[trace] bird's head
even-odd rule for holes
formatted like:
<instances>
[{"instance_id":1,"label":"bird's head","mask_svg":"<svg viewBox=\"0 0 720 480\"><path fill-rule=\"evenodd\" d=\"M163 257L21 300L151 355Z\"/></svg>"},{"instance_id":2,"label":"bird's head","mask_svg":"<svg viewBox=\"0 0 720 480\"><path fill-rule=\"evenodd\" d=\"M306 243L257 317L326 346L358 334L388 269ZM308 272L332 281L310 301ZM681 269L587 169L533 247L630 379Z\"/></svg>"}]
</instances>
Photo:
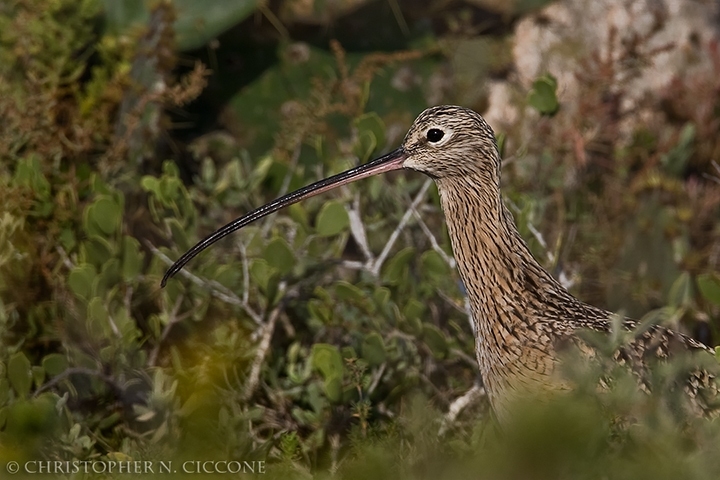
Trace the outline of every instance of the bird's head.
<instances>
[{"instance_id":1,"label":"bird's head","mask_svg":"<svg viewBox=\"0 0 720 480\"><path fill-rule=\"evenodd\" d=\"M466 176L485 171L498 171L500 161L496 143L492 129L482 117L472 110L458 106L444 105L427 109L419 115L409 130L401 147L405 157L402 163L402 167L422 172L436 179L457 176Z\"/></svg>"}]
</instances>

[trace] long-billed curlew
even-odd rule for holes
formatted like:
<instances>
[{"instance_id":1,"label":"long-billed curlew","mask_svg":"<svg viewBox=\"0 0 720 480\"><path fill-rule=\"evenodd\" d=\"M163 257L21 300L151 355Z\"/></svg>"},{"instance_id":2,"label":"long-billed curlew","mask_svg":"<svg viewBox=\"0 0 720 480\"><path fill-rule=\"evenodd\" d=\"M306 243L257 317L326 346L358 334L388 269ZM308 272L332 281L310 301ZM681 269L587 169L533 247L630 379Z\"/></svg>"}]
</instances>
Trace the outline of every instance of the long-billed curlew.
<instances>
[{"instance_id":1,"label":"long-billed curlew","mask_svg":"<svg viewBox=\"0 0 720 480\"><path fill-rule=\"evenodd\" d=\"M365 164L313 184L275 200L222 227L186 252L165 274L162 285L198 253L230 233L281 208L342 185L377 174L403 168L419 171L433 178L437 186L459 272L467 291L476 328L476 357L491 404L499 418L505 417L508 403L527 394L564 386L554 372L562 345L570 343L588 349L576 334L582 328L603 332L611 331L611 312L578 301L537 262L517 230L512 215L504 205L500 190L501 161L492 129L481 116L472 110L455 106L439 106L424 110L413 123L400 148ZM649 357L666 357L673 349L710 350L706 346L686 336L660 326L654 326L639 334L627 345L616 352L615 359L642 368ZM702 371L690 375L684 389L701 404L699 391L715 390L714 377ZM624 326L631 329L635 324L628 320Z\"/></svg>"}]
</instances>

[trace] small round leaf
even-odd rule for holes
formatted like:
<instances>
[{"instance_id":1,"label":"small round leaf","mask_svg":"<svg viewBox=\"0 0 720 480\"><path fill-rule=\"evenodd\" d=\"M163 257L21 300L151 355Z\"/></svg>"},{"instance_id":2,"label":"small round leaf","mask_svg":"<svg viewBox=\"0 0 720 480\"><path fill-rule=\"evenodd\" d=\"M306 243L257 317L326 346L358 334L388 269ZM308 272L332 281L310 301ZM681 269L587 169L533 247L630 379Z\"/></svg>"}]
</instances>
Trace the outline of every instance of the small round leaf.
<instances>
[{"instance_id":1,"label":"small round leaf","mask_svg":"<svg viewBox=\"0 0 720 480\"><path fill-rule=\"evenodd\" d=\"M345 209L341 202L334 201L330 201L321 208L316 221L316 229L318 234L322 236L332 236L337 234L349 227L349 218Z\"/></svg>"}]
</instances>

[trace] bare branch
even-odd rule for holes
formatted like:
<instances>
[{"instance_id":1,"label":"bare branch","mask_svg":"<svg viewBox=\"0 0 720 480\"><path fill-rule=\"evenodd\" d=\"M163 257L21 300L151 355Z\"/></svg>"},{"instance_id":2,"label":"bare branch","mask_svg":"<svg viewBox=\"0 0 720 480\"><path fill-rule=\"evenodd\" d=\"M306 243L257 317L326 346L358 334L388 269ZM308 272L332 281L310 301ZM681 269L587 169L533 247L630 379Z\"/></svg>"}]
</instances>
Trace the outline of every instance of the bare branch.
<instances>
[{"instance_id":1,"label":"bare branch","mask_svg":"<svg viewBox=\"0 0 720 480\"><path fill-rule=\"evenodd\" d=\"M249 301L249 292L250 288L249 283L249 265L246 248L244 243L238 242L239 249L241 258L243 279L243 283L242 302L247 305Z\"/></svg>"},{"instance_id":2,"label":"bare branch","mask_svg":"<svg viewBox=\"0 0 720 480\"><path fill-rule=\"evenodd\" d=\"M184 269L177 272L197 285L208 289L213 296L229 304L241 307L252 320L259 325L263 324L261 316L248 304L227 288L216 281L208 280L203 280ZM148 242L148 248L164 262L169 265L173 265L173 261L153 245Z\"/></svg>"},{"instance_id":3,"label":"bare branch","mask_svg":"<svg viewBox=\"0 0 720 480\"><path fill-rule=\"evenodd\" d=\"M718 173L718 174L719 175L715 176L705 173L702 174L703 177L716 183L720 184L720 165L717 161L713 160L712 164Z\"/></svg>"},{"instance_id":4,"label":"bare branch","mask_svg":"<svg viewBox=\"0 0 720 480\"><path fill-rule=\"evenodd\" d=\"M432 183L432 179L427 179L413 200L410 206L403 216L388 240L383 250L378 258L374 261L370 272L377 277L383 264L402 231L405 227L410 219L413 215L413 212L424 199L429 188Z\"/></svg>"},{"instance_id":5,"label":"bare branch","mask_svg":"<svg viewBox=\"0 0 720 480\"><path fill-rule=\"evenodd\" d=\"M387 363L383 362L380 366L374 373L370 385L367 390L367 396L370 397L378 385L386 369Z\"/></svg>"},{"instance_id":6,"label":"bare branch","mask_svg":"<svg viewBox=\"0 0 720 480\"><path fill-rule=\"evenodd\" d=\"M63 263L69 270L72 270L75 266L71 261L68 256L64 249L61 246L57 246L55 250L59 253Z\"/></svg>"},{"instance_id":7,"label":"bare branch","mask_svg":"<svg viewBox=\"0 0 720 480\"><path fill-rule=\"evenodd\" d=\"M427 225L418 211L417 208L411 207L414 215L419 224L421 229L429 240L434 251L436 251L451 268L456 268L456 262L454 258L446 253L438 243L436 238Z\"/></svg>"},{"instance_id":8,"label":"bare branch","mask_svg":"<svg viewBox=\"0 0 720 480\"><path fill-rule=\"evenodd\" d=\"M168 316L168 321L163 330L157 343L151 352L148 359L148 366L155 366L160 349L162 345L169 335L170 332L175 325L185 319L188 315L177 316L184 297L183 295L179 295Z\"/></svg>"},{"instance_id":9,"label":"bare branch","mask_svg":"<svg viewBox=\"0 0 720 480\"><path fill-rule=\"evenodd\" d=\"M246 400L251 398L259 382L261 369L269 348L278 318L282 312L289 299L297 293L295 286L286 293L284 293L280 301L270 313L267 321L262 328L262 336L259 344L256 350L249 377L242 397ZM283 281L279 288L285 291L286 285Z\"/></svg>"},{"instance_id":10,"label":"bare branch","mask_svg":"<svg viewBox=\"0 0 720 480\"><path fill-rule=\"evenodd\" d=\"M549 250L546 242L543 236L535 227L529 220L526 223L528 229L538 242L544 250L548 259L549 263L554 264L555 262L555 255ZM513 202L509 200L506 200L510 207L514 210L516 214L520 214L520 208Z\"/></svg>"},{"instance_id":11,"label":"bare branch","mask_svg":"<svg viewBox=\"0 0 720 480\"><path fill-rule=\"evenodd\" d=\"M41 386L34 392L33 396L36 397L41 393L52 388L70 376L78 374L95 377L99 379L112 388L115 392L122 392L123 390L121 386L116 382L114 378L99 371L83 367L73 367L65 370Z\"/></svg>"},{"instance_id":12,"label":"bare branch","mask_svg":"<svg viewBox=\"0 0 720 480\"><path fill-rule=\"evenodd\" d=\"M341 261L341 265L346 268L353 270L360 270L367 269L367 264L357 261L347 260Z\"/></svg>"},{"instance_id":13,"label":"bare branch","mask_svg":"<svg viewBox=\"0 0 720 480\"><path fill-rule=\"evenodd\" d=\"M472 312L471 305L468 297L466 295L464 298L464 303L466 316L471 328L474 338L478 338L477 326L473 317Z\"/></svg>"},{"instance_id":14,"label":"bare branch","mask_svg":"<svg viewBox=\"0 0 720 480\"><path fill-rule=\"evenodd\" d=\"M349 217L351 233L355 241L360 248L365 258L368 262L372 262L374 260L374 256L370 250L364 225L361 219L360 210L359 194L356 193L354 197L352 207L346 205L345 207Z\"/></svg>"},{"instance_id":15,"label":"bare branch","mask_svg":"<svg viewBox=\"0 0 720 480\"><path fill-rule=\"evenodd\" d=\"M483 396L486 395L485 389L477 382L473 387L464 394L453 401L444 417L439 431L439 435L444 435L456 420L459 415L465 408L478 400Z\"/></svg>"}]
</instances>

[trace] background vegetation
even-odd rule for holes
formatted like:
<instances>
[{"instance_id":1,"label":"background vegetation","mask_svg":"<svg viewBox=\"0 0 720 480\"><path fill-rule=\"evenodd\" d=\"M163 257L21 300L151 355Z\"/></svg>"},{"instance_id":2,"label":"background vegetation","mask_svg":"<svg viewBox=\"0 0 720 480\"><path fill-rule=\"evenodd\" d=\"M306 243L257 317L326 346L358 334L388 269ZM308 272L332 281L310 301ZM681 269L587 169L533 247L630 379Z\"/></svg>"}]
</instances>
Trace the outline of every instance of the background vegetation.
<instances>
[{"instance_id":1,"label":"background vegetation","mask_svg":"<svg viewBox=\"0 0 720 480\"><path fill-rule=\"evenodd\" d=\"M507 79L532 127L521 121L497 132L505 156L504 191L522 232L538 258L585 301L676 328L714 346L720 324L720 135L720 57L716 43L699 47L717 68L705 77L677 75L666 95L643 100L656 113L652 122L630 124L630 136L619 135L625 118L619 109L633 74L653 62L639 40L611 59L578 48L576 76L584 95L580 105L562 105L553 76L541 75L529 89L513 81L510 48L513 25L546 2L518 2L501 12L464 2L359 1L330 2L10 0L0 6L0 465L29 460L266 460L268 475L286 478L718 478L718 422L683 416L672 380L688 367L682 359L654 371L655 396L640 394L628 374L601 359L589 369L570 370L579 390L544 407L533 402L518 407L517 422L500 433L491 417L474 361L472 332L434 187L420 174L401 173L373 179L297 205L253 225L197 258L162 290L158 282L169 264L200 238L239 215L293 189L365 161L398 145L414 117L428 105L455 102L483 112L488 103L485 80ZM599 396L593 388L600 375L615 378L609 391Z\"/></svg>"}]
</instances>

